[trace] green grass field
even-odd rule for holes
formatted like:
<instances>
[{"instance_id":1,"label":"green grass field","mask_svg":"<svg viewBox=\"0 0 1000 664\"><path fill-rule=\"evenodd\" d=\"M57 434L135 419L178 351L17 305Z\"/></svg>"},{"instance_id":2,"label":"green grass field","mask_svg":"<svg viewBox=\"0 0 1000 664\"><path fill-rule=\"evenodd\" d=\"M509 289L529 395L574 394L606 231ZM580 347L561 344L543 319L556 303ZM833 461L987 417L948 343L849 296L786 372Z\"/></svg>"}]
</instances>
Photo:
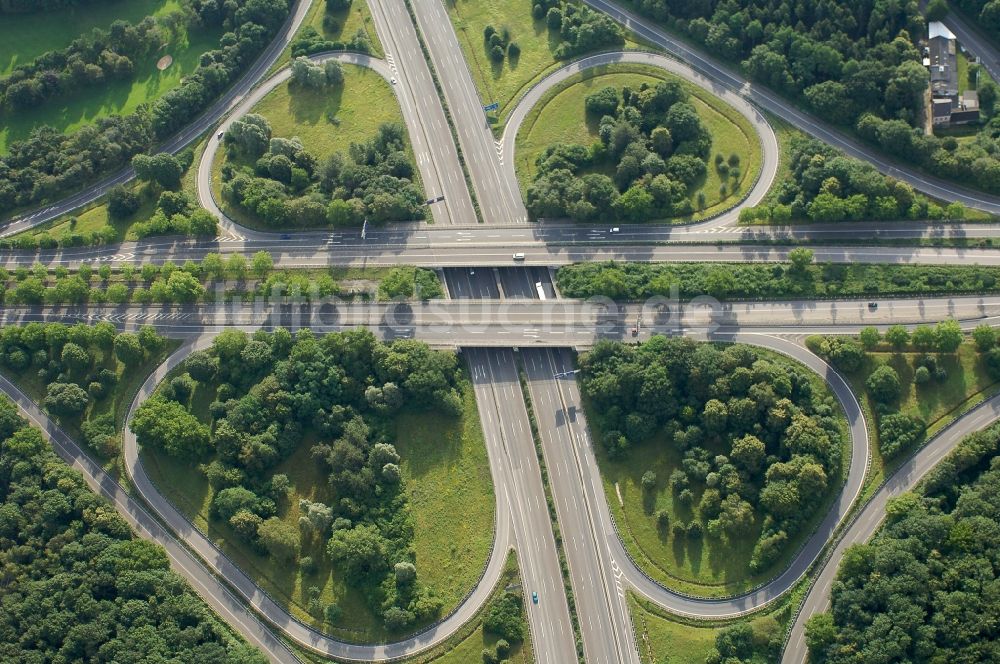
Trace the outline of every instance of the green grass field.
<instances>
[{"instance_id":1,"label":"green grass field","mask_svg":"<svg viewBox=\"0 0 1000 664\"><path fill-rule=\"evenodd\" d=\"M312 27L326 39L333 41L347 41L360 29L364 29L372 45L372 55L381 58L384 54L373 23L368 5L366 0L354 0L350 9L345 12L337 12L333 14L339 25L339 29L331 31L323 26L326 7L325 0L315 0L310 7L296 37L307 27ZM291 46L289 45L268 72L270 75L287 65L291 59Z\"/></svg>"},{"instance_id":2,"label":"green grass field","mask_svg":"<svg viewBox=\"0 0 1000 664\"><path fill-rule=\"evenodd\" d=\"M117 0L91 3L84 7L72 7L57 11L22 14L4 14L0 23L0 77L7 76L15 66L27 63L46 52L61 49L69 45L73 40L95 28L106 29L116 20L123 20L135 23L150 15L162 15L181 8L179 0Z\"/></svg>"},{"instance_id":3,"label":"green grass field","mask_svg":"<svg viewBox=\"0 0 1000 664\"><path fill-rule=\"evenodd\" d=\"M282 83L251 110L266 117L272 125L274 136L299 137L308 150L320 159L338 151L346 151L351 142L365 141L374 135L379 125L388 122L402 122L402 113L389 84L378 74L366 68L353 65L344 65L344 85L335 89L312 90L298 87L289 88L289 83Z\"/></svg>"},{"instance_id":4,"label":"green grass field","mask_svg":"<svg viewBox=\"0 0 1000 664\"><path fill-rule=\"evenodd\" d=\"M643 664L702 664L713 647L719 627L715 626L698 627L674 621L648 610L629 592L628 602L636 635L640 658Z\"/></svg>"},{"instance_id":5,"label":"green grass field","mask_svg":"<svg viewBox=\"0 0 1000 664\"><path fill-rule=\"evenodd\" d=\"M346 152L352 142L363 142L374 136L379 125L388 122L403 123L402 114L389 83L374 71L356 65L344 65L344 84L335 90L312 90L296 87L290 88L290 82L281 83L250 111L268 118L275 137L300 138L308 151L321 160L339 151ZM261 223L247 213L230 205L221 195L221 171L227 159L221 150L213 164L213 183L216 199L227 214L240 223L252 227L260 227ZM420 183L419 174L415 170L415 180ZM407 149L412 160L412 151L408 144Z\"/></svg>"},{"instance_id":6,"label":"green grass field","mask_svg":"<svg viewBox=\"0 0 1000 664\"><path fill-rule=\"evenodd\" d=\"M484 105L494 102L500 103L500 110L489 118L499 127L516 100L528 90L529 84L566 63L553 58L553 49L559 42L551 37L544 20L535 21L532 15L532 3L528 0L446 0L446 5L464 55ZM513 41L519 45L521 51L518 59L505 58L502 64L496 64L488 56L484 47L483 30L488 25L493 25L498 31L507 28ZM626 48L635 47L635 43L626 39Z\"/></svg>"},{"instance_id":7,"label":"green grass field","mask_svg":"<svg viewBox=\"0 0 1000 664\"><path fill-rule=\"evenodd\" d=\"M690 521L695 512L675 502L667 481L672 471L681 467L682 454L659 433L652 438L633 446L623 459L609 460L602 446L594 446L607 499L624 543L633 559L648 575L672 589L699 596L717 597L740 593L759 583L767 581L786 566L816 524L822 520L839 491L844 476L830 478L828 495L795 536L791 536L783 554L770 568L756 574L750 573L749 562L756 542L761 532L762 519L757 519L751 532L744 538L722 542L706 536L700 540L676 539L672 533L658 530L654 515L659 510L667 510L671 523ZM846 419L841 412L839 416L843 435L844 469L848 466L850 444ZM644 492L641 487L641 476L651 469L659 479L653 492ZM814 392L831 395L821 376L810 373ZM594 440L603 439L595 417L588 417ZM792 363L783 356L761 351L762 356L784 363ZM697 505L701 497L700 488L695 494L693 505Z\"/></svg>"},{"instance_id":8,"label":"green grass field","mask_svg":"<svg viewBox=\"0 0 1000 664\"><path fill-rule=\"evenodd\" d=\"M495 635L486 634L482 628L483 608L477 614L442 643L422 653L398 661L408 664L477 664L482 661L481 652L486 648L493 649L498 639ZM521 581L516 553L512 549L508 553L505 566L500 578L484 607L488 606L492 600L502 595L508 586L519 585ZM534 664L530 632L525 619L524 628L526 639L521 644L512 644L512 649L505 660L511 664ZM328 660L290 643L291 648L302 661L311 664L325 664Z\"/></svg>"},{"instance_id":9,"label":"green grass field","mask_svg":"<svg viewBox=\"0 0 1000 664\"><path fill-rule=\"evenodd\" d=\"M610 85L620 90L625 85L636 89L643 83L654 85L663 80L680 80L656 68L637 65L612 65L591 70L576 76L547 94L525 119L516 139L515 166L523 193L536 174L535 159L549 146L557 142L576 143L587 146L598 140L597 123L587 118L585 111L585 96ZM691 200L696 204L699 191L705 192L706 208L683 220L697 220L716 214L737 203L753 183L761 167L762 157L759 141L747 120L734 109L702 90L681 80L691 96L690 100L713 137L712 154L720 153L726 157L735 152L741 158L741 178L736 192L730 191L724 199L720 193L721 179L710 159L706 177L692 187Z\"/></svg>"},{"instance_id":10,"label":"green grass field","mask_svg":"<svg viewBox=\"0 0 1000 664\"><path fill-rule=\"evenodd\" d=\"M845 375L860 400L869 420L874 423L875 404L866 391L865 382L870 374L881 365L889 365L898 372L903 393L898 403L899 412L921 418L928 426L928 439L970 408L996 392L1000 386L988 376L979 360L974 344L964 343L956 354L937 354L939 365L947 371L947 377L942 383L934 380L924 385L916 385L914 375L921 352L896 353L889 351L869 353L869 360L862 370L852 375ZM872 461L866 485L868 491L873 490L914 451L902 451L896 458L886 461L879 452L878 433L872 425Z\"/></svg>"},{"instance_id":11,"label":"green grass field","mask_svg":"<svg viewBox=\"0 0 1000 664\"><path fill-rule=\"evenodd\" d=\"M141 104L151 102L178 85L183 77L190 74L197 68L201 54L217 47L220 32L204 30L188 31L181 29L175 39L162 50L142 62L137 62L134 76L131 80L111 82L107 84L83 89L77 93L55 98L35 109L13 112L7 111L0 113L0 153L6 152L8 145L12 142L26 138L35 127L49 125L66 132L70 132L108 115L132 113ZM173 55L173 64L163 72L157 69L156 60L162 55ZM177 2L164 2L155 3L136 3L176 9Z\"/></svg>"},{"instance_id":12,"label":"green grass field","mask_svg":"<svg viewBox=\"0 0 1000 664\"><path fill-rule=\"evenodd\" d=\"M749 623L754 633L755 655L748 661L754 664L773 664L766 654L764 644L784 630L791 616L791 607L800 603L805 586L800 583L798 587L764 612L733 621L719 622L686 621L670 614L630 592L627 596L642 664L703 664L710 652L714 650L716 635L726 626L745 621Z\"/></svg>"},{"instance_id":13,"label":"green grass field","mask_svg":"<svg viewBox=\"0 0 1000 664\"><path fill-rule=\"evenodd\" d=\"M487 458L471 383L463 383L464 412L460 420L446 420L435 414L406 413L397 420L397 445L403 461L402 468L414 521L418 576L444 600L444 614L454 608L479 578L491 550L495 506ZM359 642L379 642L389 637L363 595L347 583L321 552L327 542L303 540L302 556L311 555L318 565L313 575L256 553L226 525L208 517L213 491L197 468L173 459L154 449L141 449L141 457L148 474L163 494L293 615L339 638ZM288 523L298 524L298 499L330 500L326 478L309 456L313 440L307 440L273 471L287 474L294 488L287 501L279 507L279 516ZM344 612L337 626L326 625L307 613L309 587L318 587L323 605L336 600ZM194 414L208 420L207 405L215 398L200 385L192 400ZM462 514L461 524L456 523L455 514Z\"/></svg>"}]
</instances>

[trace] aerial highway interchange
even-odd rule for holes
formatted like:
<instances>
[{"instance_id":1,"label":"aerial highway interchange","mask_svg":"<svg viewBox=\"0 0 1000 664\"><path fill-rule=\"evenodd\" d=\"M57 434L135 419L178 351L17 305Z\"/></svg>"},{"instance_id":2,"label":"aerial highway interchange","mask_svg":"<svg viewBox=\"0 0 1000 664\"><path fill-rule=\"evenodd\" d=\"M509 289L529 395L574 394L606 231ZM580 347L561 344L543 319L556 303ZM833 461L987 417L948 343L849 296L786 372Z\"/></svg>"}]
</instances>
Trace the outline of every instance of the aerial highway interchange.
<instances>
[{"instance_id":1,"label":"aerial highway interchange","mask_svg":"<svg viewBox=\"0 0 1000 664\"><path fill-rule=\"evenodd\" d=\"M457 609L422 633L395 643L359 646L324 635L291 615L161 495L142 467L135 435L126 429L123 462L134 492L125 491L13 383L0 377L0 387L51 440L56 450L126 517L140 535L164 545L174 566L224 619L275 662L299 661L285 642L344 661L395 661L442 643L478 614L500 577L507 550L517 549L524 586L542 596L527 612L536 662L568 664L579 660L543 479L543 463L567 561L586 663L641 662L626 595L630 592L684 618L712 620L738 617L768 607L808 576L812 583L791 625L782 662L805 662L804 621L828 606L830 585L846 546L869 539L883 521L887 499L911 487L965 436L1000 418L1000 397L992 397L937 434L860 505L870 451L865 415L847 381L803 345L808 334L856 334L864 326L917 325L955 318L967 331L982 323L1000 327L1000 296L878 298L878 308L856 299L623 304L559 297L550 268L589 261L708 262L783 262L798 243L810 243L817 262L1000 266L1000 250L918 245L918 241L1000 237L1000 224L901 222L738 227L739 208L763 201L779 169L779 146L764 110L933 197L998 214L1000 201L897 163L744 78L656 26L608 0L585 0L663 52L607 53L582 57L536 82L516 104L498 141L481 115L483 104L441 0L367 0L386 58L344 52L311 56L317 63L332 59L369 68L392 83L428 197L445 197L431 208L433 222L357 230L280 234L246 228L225 215L211 186L212 167L224 130L290 76L288 67L267 75L303 21L310 3L299 0L277 39L228 93L161 150L176 151L207 132L206 149L196 165L199 203L219 218L223 234L214 241L154 238L115 245L0 254L0 265L9 269L41 263L48 268L197 261L209 253L250 255L266 249L280 268L416 265L440 270L449 299L404 303L288 301L176 306L2 306L0 323L110 321L127 330L148 324L184 343L145 381L131 404L129 417L172 370L224 329L311 328L321 333L366 326L382 339L414 338L442 348L460 348L474 386L495 491L496 515L493 550L479 582ZM657 333L752 344L792 358L824 377L846 415L850 431L851 459L839 497L787 566L767 583L734 597L700 598L673 591L645 574L629 556L608 506L574 371L574 350L585 350L599 340L642 341ZM761 170L738 206L704 222L683 226L639 224L615 228L529 221L513 165L518 126L546 92L583 69L625 61L659 67L710 91L748 118L757 132L763 155ZM0 226L3 237L43 224L100 197L133 174L127 170L65 200ZM977 44L988 66L1000 61L989 43ZM541 458L536 453L526 396L537 424ZM957 33L965 28L958 18L948 18Z\"/></svg>"}]
</instances>

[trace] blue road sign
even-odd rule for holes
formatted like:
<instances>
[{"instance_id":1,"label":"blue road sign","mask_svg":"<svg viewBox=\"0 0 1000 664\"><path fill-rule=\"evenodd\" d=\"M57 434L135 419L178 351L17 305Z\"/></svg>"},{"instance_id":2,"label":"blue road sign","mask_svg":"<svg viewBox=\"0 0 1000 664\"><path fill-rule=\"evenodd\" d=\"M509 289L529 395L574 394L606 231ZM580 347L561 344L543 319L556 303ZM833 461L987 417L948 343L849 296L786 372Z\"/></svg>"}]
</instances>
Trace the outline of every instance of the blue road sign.
<instances>
[{"instance_id":1,"label":"blue road sign","mask_svg":"<svg viewBox=\"0 0 1000 664\"><path fill-rule=\"evenodd\" d=\"M485 112L489 112L498 110L499 106L499 102L495 102L488 105L482 107Z\"/></svg>"}]
</instances>

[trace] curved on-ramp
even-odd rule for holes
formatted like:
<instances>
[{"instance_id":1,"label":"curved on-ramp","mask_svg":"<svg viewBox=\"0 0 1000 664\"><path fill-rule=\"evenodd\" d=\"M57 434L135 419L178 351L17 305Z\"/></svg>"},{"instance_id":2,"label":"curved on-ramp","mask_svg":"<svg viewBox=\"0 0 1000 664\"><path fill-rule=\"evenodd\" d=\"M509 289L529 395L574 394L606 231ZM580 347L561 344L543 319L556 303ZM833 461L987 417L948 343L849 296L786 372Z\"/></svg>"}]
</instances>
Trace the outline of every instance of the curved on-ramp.
<instances>
[{"instance_id":1,"label":"curved on-ramp","mask_svg":"<svg viewBox=\"0 0 1000 664\"><path fill-rule=\"evenodd\" d=\"M139 389L130 407L123 432L123 458L125 469L138 493L163 521L201 560L211 573L223 579L244 602L224 612L224 617L238 627L248 619L260 617L298 645L314 652L344 660L363 662L389 661L413 655L442 643L475 616L492 592L502 574L507 554L512 544L510 519L502 510L501 496L496 497L494 546L481 578L460 605L448 616L415 636L393 643L369 645L348 643L325 635L290 615L287 610L276 602L168 501L157 489L146 473L139 457L139 449L135 434L130 429L130 423L137 407L154 392L159 383L194 351L208 348L215 334L203 334L196 337L173 353L147 379Z\"/></svg>"},{"instance_id":2,"label":"curved on-ramp","mask_svg":"<svg viewBox=\"0 0 1000 664\"><path fill-rule=\"evenodd\" d=\"M631 558L619 537L608 505L596 459L582 465L590 470L584 487L601 523L599 530L606 534L606 543L614 561L637 593L669 611L686 617L704 619L722 619L735 617L759 610L773 602L794 586L809 570L855 502L863 486L868 467L869 439L861 407L846 381L819 357L792 341L765 333L737 333L711 336L709 340L745 343L775 351L792 358L823 377L841 405L847 418L851 440L851 458L842 489L826 515L789 565L770 581L749 592L728 598L707 598L690 596L667 588L644 573Z\"/></svg>"},{"instance_id":3,"label":"curved on-ramp","mask_svg":"<svg viewBox=\"0 0 1000 664\"><path fill-rule=\"evenodd\" d=\"M882 152L869 147L813 115L799 110L788 100L760 85L755 85L697 49L671 35L653 22L625 9L612 0L583 0L590 6L606 14L629 30L672 55L688 63L720 86L734 91L739 90L741 95L805 132L854 157L870 163L884 174L906 182L921 192L942 200L962 202L965 206L1000 215L1000 197L967 188L922 172L909 165L897 162Z\"/></svg>"},{"instance_id":4,"label":"curved on-ramp","mask_svg":"<svg viewBox=\"0 0 1000 664\"><path fill-rule=\"evenodd\" d=\"M503 169L505 178L513 184L513 191L520 191L516 174L515 153L518 134L525 119L549 91L564 83L577 74L600 67L615 64L627 64L646 65L661 69L703 89L740 113L754 129L762 154L761 168L752 186L732 208L707 220L683 226L683 228L702 230L732 224L738 220L739 209L745 206L754 206L762 201L773 184L779 165L779 144L773 129L763 115L743 97L679 60L655 53L623 51L598 54L581 58L551 73L529 89L520 99L509 115L502 138L504 160Z\"/></svg>"},{"instance_id":5,"label":"curved on-ramp","mask_svg":"<svg viewBox=\"0 0 1000 664\"><path fill-rule=\"evenodd\" d=\"M240 632L249 643L261 649L271 661L281 664L293 664L299 661L281 640L255 615L245 610L243 602L205 568L202 562L195 556L137 500L112 478L24 393L5 377L0 376L0 390L12 400L30 423L40 429L49 440L57 454L71 467L81 473L93 491L108 500L128 523L136 534L158 544L164 548L174 570L183 576L200 596L233 628Z\"/></svg>"},{"instance_id":6,"label":"curved on-ramp","mask_svg":"<svg viewBox=\"0 0 1000 664\"><path fill-rule=\"evenodd\" d=\"M246 114L272 91L291 77L291 67L285 67L262 83L250 93L241 99L239 103L208 139L197 168L196 179L199 204L219 219L220 226L236 239L275 240L282 233L273 231L258 231L241 225L226 215L216 200L212 185L213 164L222 141L220 137L234 122ZM367 68L375 72L388 82L393 79L391 67L386 61L366 54L339 51L316 54L309 57L312 62L320 64L332 60ZM403 116L410 134L417 130L417 119L414 114L404 112ZM390 85L399 102L398 86ZM328 229L323 235L329 235Z\"/></svg>"},{"instance_id":7,"label":"curved on-ramp","mask_svg":"<svg viewBox=\"0 0 1000 664\"><path fill-rule=\"evenodd\" d=\"M836 543L813 582L793 622L782 658L782 664L801 664L806 661L805 624L808 618L829 608L831 587L845 552L850 546L867 541L874 535L883 522L887 503L890 499L914 488L925 475L957 447L965 437L1000 420L1000 394L987 400L949 425L897 469L881 486L857 513Z\"/></svg>"}]
</instances>

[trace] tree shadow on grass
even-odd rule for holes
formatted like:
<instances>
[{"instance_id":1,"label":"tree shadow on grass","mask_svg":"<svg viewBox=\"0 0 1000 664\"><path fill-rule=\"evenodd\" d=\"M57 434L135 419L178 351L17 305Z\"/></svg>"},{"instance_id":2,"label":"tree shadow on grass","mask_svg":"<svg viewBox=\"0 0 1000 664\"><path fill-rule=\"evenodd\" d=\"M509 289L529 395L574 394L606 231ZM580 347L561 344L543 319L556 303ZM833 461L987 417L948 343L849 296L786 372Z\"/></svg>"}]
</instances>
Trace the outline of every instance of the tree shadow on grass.
<instances>
[{"instance_id":1,"label":"tree shadow on grass","mask_svg":"<svg viewBox=\"0 0 1000 664\"><path fill-rule=\"evenodd\" d=\"M316 125L328 118L336 118L341 108L343 96L343 86L325 87L319 90L312 90L289 83L289 98L288 111L298 124L305 124Z\"/></svg>"},{"instance_id":2,"label":"tree shadow on grass","mask_svg":"<svg viewBox=\"0 0 1000 664\"><path fill-rule=\"evenodd\" d=\"M684 535L677 536L676 534L673 538L672 549L676 566L682 569L686 556L686 549L687 539Z\"/></svg>"}]
</instances>

